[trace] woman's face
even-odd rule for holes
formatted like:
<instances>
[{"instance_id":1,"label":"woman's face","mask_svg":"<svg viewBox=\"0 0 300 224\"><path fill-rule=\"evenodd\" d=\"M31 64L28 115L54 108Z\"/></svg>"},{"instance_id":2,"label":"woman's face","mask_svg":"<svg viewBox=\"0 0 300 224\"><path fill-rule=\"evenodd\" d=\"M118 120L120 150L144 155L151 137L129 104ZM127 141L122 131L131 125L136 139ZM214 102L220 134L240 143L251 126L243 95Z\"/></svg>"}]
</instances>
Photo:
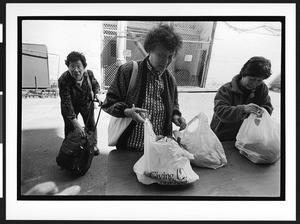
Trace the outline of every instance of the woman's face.
<instances>
[{"instance_id":1,"label":"woman's face","mask_svg":"<svg viewBox=\"0 0 300 224\"><path fill-rule=\"evenodd\" d=\"M158 45L154 50L149 53L149 59L150 63L154 68L155 71L159 72L163 72L169 65L172 61L175 55L175 53L174 51L170 51L161 46Z\"/></svg>"},{"instance_id":2,"label":"woman's face","mask_svg":"<svg viewBox=\"0 0 300 224\"><path fill-rule=\"evenodd\" d=\"M73 77L78 81L80 81L82 78L85 70L83 65L81 61L79 59L78 61L70 62L68 68L69 71L72 77Z\"/></svg>"},{"instance_id":3,"label":"woman's face","mask_svg":"<svg viewBox=\"0 0 300 224\"><path fill-rule=\"evenodd\" d=\"M248 90L252 90L257 89L255 88L263 82L263 78L254 77L250 76L245 76L244 78L243 76L240 82L242 86Z\"/></svg>"}]
</instances>

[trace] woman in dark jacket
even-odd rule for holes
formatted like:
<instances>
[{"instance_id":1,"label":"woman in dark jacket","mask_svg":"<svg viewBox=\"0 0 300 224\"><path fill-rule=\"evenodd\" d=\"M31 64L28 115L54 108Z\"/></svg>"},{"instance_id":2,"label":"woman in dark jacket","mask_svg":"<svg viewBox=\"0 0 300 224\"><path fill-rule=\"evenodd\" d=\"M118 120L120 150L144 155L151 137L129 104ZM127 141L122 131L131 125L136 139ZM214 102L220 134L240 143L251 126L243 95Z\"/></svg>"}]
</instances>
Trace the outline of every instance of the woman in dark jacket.
<instances>
[{"instance_id":1,"label":"woman in dark jacket","mask_svg":"<svg viewBox=\"0 0 300 224\"><path fill-rule=\"evenodd\" d=\"M221 141L235 141L237 133L245 118L247 118L250 113L258 114L262 113L261 107L265 108L271 116L273 109L269 94L268 88L263 81L271 76L271 62L263 57L251 57L245 64L238 75L234 76L231 82L229 82L220 87L214 99L214 114L210 125L212 129Z\"/></svg>"},{"instance_id":2,"label":"woman in dark jacket","mask_svg":"<svg viewBox=\"0 0 300 224\"><path fill-rule=\"evenodd\" d=\"M120 66L113 82L108 90L106 98L102 107L104 111L115 117L131 117L133 120L118 140L117 149L130 149L143 151L143 144L144 136L143 125L144 119L143 112L148 117L153 126L154 131L156 135L172 136L172 122L183 130L186 126L185 120L181 115L179 108L177 87L174 78L167 69L168 66L176 55L182 44L181 38L174 30L171 26L161 24L148 32L143 46L149 55L143 60L138 62L138 73L133 87L126 102L125 99L133 67L133 63L129 62Z\"/></svg>"},{"instance_id":3,"label":"woman in dark jacket","mask_svg":"<svg viewBox=\"0 0 300 224\"><path fill-rule=\"evenodd\" d=\"M89 103L95 99L97 99L100 103L100 87L91 70L86 70L87 63L84 55L80 52L72 51L67 57L65 63L68 68L68 70L62 74L58 80L58 84L61 101L61 113L63 117L65 125L64 132L66 137L68 133L74 130L78 132L81 136L85 136L85 132L82 126L78 120L78 114L80 113L87 127L90 131L94 129L95 124L94 117L94 112L93 107L90 111L90 105L94 105ZM97 147L97 133L95 129L94 155L98 155L101 153Z\"/></svg>"}]
</instances>

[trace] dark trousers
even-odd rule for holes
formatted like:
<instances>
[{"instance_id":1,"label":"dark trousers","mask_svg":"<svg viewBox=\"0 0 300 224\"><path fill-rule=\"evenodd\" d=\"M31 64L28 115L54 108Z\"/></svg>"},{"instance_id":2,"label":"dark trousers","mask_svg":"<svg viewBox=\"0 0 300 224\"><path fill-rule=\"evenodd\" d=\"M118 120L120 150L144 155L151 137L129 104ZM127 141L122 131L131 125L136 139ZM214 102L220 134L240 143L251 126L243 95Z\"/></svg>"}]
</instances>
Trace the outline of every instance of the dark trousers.
<instances>
[{"instance_id":1,"label":"dark trousers","mask_svg":"<svg viewBox=\"0 0 300 224\"><path fill-rule=\"evenodd\" d=\"M91 110L89 110L89 107L86 107L74 108L75 110L76 118L78 118L78 114L81 114L82 117L85 125L89 131L93 131L95 126L94 113L94 108L92 103L91 108ZM75 128L71 121L67 118L63 116L65 126L64 130L65 138L70 132L75 130ZM96 147L97 143L97 128L95 128L94 136L95 138L94 144ZM90 116L89 114L90 111Z\"/></svg>"}]
</instances>

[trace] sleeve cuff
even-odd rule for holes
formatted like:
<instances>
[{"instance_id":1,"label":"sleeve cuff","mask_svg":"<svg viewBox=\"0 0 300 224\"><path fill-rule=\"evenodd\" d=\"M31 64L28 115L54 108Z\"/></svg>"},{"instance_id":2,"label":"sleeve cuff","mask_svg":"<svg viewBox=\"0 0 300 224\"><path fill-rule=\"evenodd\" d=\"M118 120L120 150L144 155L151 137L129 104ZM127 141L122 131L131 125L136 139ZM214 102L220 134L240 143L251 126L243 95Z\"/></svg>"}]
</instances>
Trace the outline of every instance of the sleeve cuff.
<instances>
[{"instance_id":1,"label":"sleeve cuff","mask_svg":"<svg viewBox=\"0 0 300 224\"><path fill-rule=\"evenodd\" d=\"M77 117L73 116L67 116L68 119L71 120L75 119Z\"/></svg>"},{"instance_id":2,"label":"sleeve cuff","mask_svg":"<svg viewBox=\"0 0 300 224\"><path fill-rule=\"evenodd\" d=\"M121 107L120 108L120 114L125 117L127 116L124 114L125 109L129 108L125 105Z\"/></svg>"},{"instance_id":3,"label":"sleeve cuff","mask_svg":"<svg viewBox=\"0 0 300 224\"><path fill-rule=\"evenodd\" d=\"M173 116L176 115L180 116L181 118L182 114L179 110L173 110L173 115L172 113Z\"/></svg>"}]
</instances>

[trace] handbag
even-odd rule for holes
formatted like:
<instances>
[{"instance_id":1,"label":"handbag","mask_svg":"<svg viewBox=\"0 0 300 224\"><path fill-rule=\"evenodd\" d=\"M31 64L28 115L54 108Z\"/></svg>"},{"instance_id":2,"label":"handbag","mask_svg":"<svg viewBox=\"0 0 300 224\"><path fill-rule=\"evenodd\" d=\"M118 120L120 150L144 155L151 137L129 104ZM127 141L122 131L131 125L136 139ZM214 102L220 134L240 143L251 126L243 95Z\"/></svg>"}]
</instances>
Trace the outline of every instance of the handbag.
<instances>
[{"instance_id":1,"label":"handbag","mask_svg":"<svg viewBox=\"0 0 300 224\"><path fill-rule=\"evenodd\" d=\"M119 138L128 126L132 120L132 118L124 117L125 118L120 118L112 116L111 117L108 128L108 146L116 146L117 143ZM128 96L128 95L130 91L133 87L138 71L138 65L136 61L133 61L133 67L131 76L125 100L126 103Z\"/></svg>"}]
</instances>

